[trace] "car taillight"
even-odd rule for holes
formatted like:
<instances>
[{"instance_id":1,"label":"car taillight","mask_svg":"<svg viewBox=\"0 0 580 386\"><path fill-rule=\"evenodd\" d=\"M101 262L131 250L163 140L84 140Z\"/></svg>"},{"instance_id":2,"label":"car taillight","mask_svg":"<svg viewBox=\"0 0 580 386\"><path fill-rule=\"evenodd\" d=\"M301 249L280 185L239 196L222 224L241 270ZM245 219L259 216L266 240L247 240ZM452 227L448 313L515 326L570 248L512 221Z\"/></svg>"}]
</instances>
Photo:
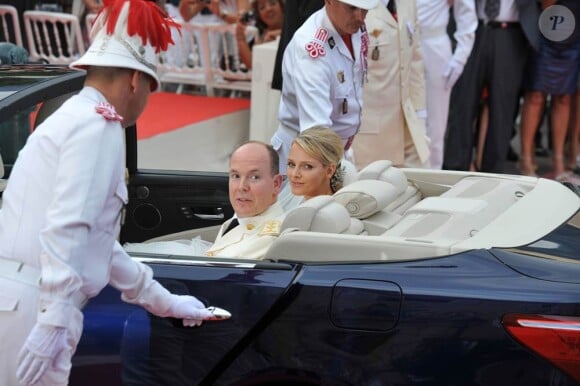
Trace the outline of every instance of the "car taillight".
<instances>
[{"instance_id":1,"label":"car taillight","mask_svg":"<svg viewBox=\"0 0 580 386\"><path fill-rule=\"evenodd\" d=\"M572 377L575 381L580 382L580 318L563 316L541 315L507 314L502 319L504 326L511 335L518 341L525 346L546 359Z\"/></svg>"}]
</instances>

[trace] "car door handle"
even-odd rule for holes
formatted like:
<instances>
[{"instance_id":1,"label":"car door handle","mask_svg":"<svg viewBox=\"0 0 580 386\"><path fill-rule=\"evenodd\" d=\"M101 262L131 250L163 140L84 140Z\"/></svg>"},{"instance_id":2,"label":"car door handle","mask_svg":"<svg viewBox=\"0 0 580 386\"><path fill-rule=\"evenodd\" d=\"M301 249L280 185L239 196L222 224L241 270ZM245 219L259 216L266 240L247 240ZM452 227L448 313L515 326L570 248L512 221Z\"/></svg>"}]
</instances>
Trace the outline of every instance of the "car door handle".
<instances>
[{"instance_id":1,"label":"car door handle","mask_svg":"<svg viewBox=\"0 0 580 386\"><path fill-rule=\"evenodd\" d=\"M214 214L208 214L194 213L195 216L201 219L206 220L223 220L224 218L224 213Z\"/></svg>"}]
</instances>

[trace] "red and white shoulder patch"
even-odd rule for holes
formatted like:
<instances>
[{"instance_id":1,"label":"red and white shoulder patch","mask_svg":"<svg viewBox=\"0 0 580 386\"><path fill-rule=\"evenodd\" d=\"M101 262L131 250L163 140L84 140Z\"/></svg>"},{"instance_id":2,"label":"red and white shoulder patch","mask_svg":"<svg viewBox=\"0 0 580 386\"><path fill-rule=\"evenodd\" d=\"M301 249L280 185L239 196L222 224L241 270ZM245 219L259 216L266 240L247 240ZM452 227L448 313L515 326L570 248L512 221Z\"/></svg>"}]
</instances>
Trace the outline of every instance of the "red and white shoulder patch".
<instances>
[{"instance_id":1,"label":"red and white shoulder patch","mask_svg":"<svg viewBox=\"0 0 580 386\"><path fill-rule=\"evenodd\" d=\"M329 34L327 30L323 28L318 28L313 39L305 45L305 48L308 53L310 57L314 59L320 57L325 56L326 52L324 45L325 45L328 38Z\"/></svg>"},{"instance_id":2,"label":"red and white shoulder patch","mask_svg":"<svg viewBox=\"0 0 580 386\"><path fill-rule=\"evenodd\" d=\"M122 121L123 117L118 114L113 106L105 102L99 102L95 107L95 111L99 114L103 116L106 120L118 121Z\"/></svg>"}]
</instances>

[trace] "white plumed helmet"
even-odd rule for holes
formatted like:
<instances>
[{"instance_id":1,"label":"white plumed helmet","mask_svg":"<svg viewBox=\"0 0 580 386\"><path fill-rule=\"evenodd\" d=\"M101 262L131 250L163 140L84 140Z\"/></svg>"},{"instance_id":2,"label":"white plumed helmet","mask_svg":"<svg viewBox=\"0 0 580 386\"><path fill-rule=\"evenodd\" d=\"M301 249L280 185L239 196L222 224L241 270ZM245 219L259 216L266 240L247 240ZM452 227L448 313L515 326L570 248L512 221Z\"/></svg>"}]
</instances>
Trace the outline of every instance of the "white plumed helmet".
<instances>
[{"instance_id":1,"label":"white plumed helmet","mask_svg":"<svg viewBox=\"0 0 580 386\"><path fill-rule=\"evenodd\" d=\"M171 27L179 28L178 24L168 17L166 13L154 1L140 0L104 0L104 7L99 14L91 32L93 42L85 54L70 65L71 68L84 69L91 66L125 68L138 70L151 76L156 82L151 91L156 91L160 85L160 81L155 67L156 60L155 55L167 49L168 45L174 43L171 36Z\"/></svg>"}]
</instances>

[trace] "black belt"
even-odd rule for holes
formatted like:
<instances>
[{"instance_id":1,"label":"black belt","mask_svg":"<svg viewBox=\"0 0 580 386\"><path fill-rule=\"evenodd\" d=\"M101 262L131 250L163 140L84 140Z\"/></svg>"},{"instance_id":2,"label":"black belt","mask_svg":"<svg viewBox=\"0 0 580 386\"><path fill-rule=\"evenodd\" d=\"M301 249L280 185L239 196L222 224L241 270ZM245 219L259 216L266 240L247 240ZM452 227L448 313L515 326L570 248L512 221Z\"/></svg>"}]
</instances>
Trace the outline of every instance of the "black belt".
<instances>
[{"instance_id":1,"label":"black belt","mask_svg":"<svg viewBox=\"0 0 580 386\"><path fill-rule=\"evenodd\" d=\"M498 28L502 29L513 28L520 28L520 23L518 22L511 22L491 21L486 22L488 23L484 23L484 25L490 28Z\"/></svg>"}]
</instances>

